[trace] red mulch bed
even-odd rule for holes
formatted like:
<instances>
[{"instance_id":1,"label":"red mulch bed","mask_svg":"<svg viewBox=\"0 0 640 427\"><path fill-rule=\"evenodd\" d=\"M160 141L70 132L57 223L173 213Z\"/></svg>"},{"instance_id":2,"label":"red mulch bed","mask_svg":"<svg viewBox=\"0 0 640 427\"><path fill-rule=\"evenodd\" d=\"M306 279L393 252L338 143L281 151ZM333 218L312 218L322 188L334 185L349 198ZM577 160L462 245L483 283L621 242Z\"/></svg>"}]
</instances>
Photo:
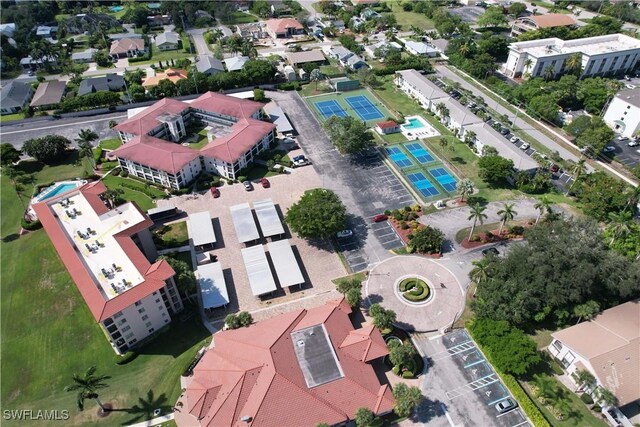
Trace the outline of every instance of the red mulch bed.
<instances>
[{"instance_id":1,"label":"red mulch bed","mask_svg":"<svg viewBox=\"0 0 640 427\"><path fill-rule=\"evenodd\" d=\"M464 248L469 249L478 247L486 244L498 242L502 241L515 240L522 240L524 236L517 236L509 237L508 230L504 229L501 236L498 235L499 228L490 232L494 235L491 239L488 239L485 233L479 233L473 235L480 237L480 241L469 241L466 236L460 244ZM530 227L530 225L526 224L522 226L526 228Z\"/></svg>"},{"instance_id":2,"label":"red mulch bed","mask_svg":"<svg viewBox=\"0 0 640 427\"><path fill-rule=\"evenodd\" d=\"M392 225L394 229L405 245L405 246L409 245L410 240L408 239L408 235L415 232L415 231L425 227L425 225L418 223L417 229L412 228L404 229L401 228L400 225L402 221L396 221L393 217L389 216L388 221ZM442 255L440 253L430 254L420 254L416 253L416 255L420 255L429 258L441 258ZM420 212L415 212L418 214L418 218L415 219L416 222L420 216L423 216L422 211L418 211ZM414 220L409 220L411 221L405 221L408 223Z\"/></svg>"}]
</instances>

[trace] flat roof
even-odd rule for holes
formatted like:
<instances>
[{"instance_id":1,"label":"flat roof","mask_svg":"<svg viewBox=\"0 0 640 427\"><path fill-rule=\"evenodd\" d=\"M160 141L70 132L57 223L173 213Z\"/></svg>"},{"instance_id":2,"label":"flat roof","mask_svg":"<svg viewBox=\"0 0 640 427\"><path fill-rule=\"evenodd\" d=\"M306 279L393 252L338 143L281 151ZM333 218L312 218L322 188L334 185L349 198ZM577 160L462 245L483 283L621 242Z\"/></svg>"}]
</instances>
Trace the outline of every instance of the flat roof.
<instances>
[{"instance_id":1,"label":"flat roof","mask_svg":"<svg viewBox=\"0 0 640 427\"><path fill-rule=\"evenodd\" d=\"M216 238L212 223L212 219L208 211L194 213L189 215L189 233L195 247L214 243L216 242Z\"/></svg>"},{"instance_id":2,"label":"flat roof","mask_svg":"<svg viewBox=\"0 0 640 427\"><path fill-rule=\"evenodd\" d=\"M257 240L261 237L260 236L248 203L235 205L230 207L232 218L238 239L240 243L244 243Z\"/></svg>"},{"instance_id":3,"label":"flat roof","mask_svg":"<svg viewBox=\"0 0 640 427\"><path fill-rule=\"evenodd\" d=\"M272 292L277 289L264 249L262 245L258 245L242 249L241 251L245 267L248 276L251 289L254 296L258 296Z\"/></svg>"},{"instance_id":4,"label":"flat roof","mask_svg":"<svg viewBox=\"0 0 640 427\"><path fill-rule=\"evenodd\" d=\"M220 262L216 262L198 266L195 272L195 275L199 285L203 303L203 308L216 308L229 304L229 299L228 292L222 268Z\"/></svg>"},{"instance_id":5,"label":"flat roof","mask_svg":"<svg viewBox=\"0 0 640 427\"><path fill-rule=\"evenodd\" d=\"M319 324L300 330L291 333L292 343L296 357L308 388L315 387L344 377L342 370L334 349L323 324Z\"/></svg>"},{"instance_id":6,"label":"flat roof","mask_svg":"<svg viewBox=\"0 0 640 427\"><path fill-rule=\"evenodd\" d=\"M401 70L396 73L401 75L404 81L428 99L432 100L435 99L447 99L451 97L434 83L429 80L415 69L410 69L406 70Z\"/></svg>"},{"instance_id":7,"label":"flat roof","mask_svg":"<svg viewBox=\"0 0 640 427\"><path fill-rule=\"evenodd\" d=\"M525 153L505 138L488 124L481 122L465 126L467 131L472 131L476 133L476 138L481 144L495 148L500 156L512 160L515 167L521 170L527 170L539 167L538 163Z\"/></svg>"},{"instance_id":8,"label":"flat roof","mask_svg":"<svg viewBox=\"0 0 640 427\"><path fill-rule=\"evenodd\" d=\"M520 52L525 52L536 57L541 57L577 53L581 53L588 56L606 54L614 52L621 52L627 50L640 49L640 40L621 34L608 35L569 40L564 40L557 38L551 38L520 42L510 44L510 48Z\"/></svg>"},{"instance_id":9,"label":"flat roof","mask_svg":"<svg viewBox=\"0 0 640 427\"><path fill-rule=\"evenodd\" d=\"M282 287L287 287L301 284L305 282L304 278L297 260L288 240L282 240L268 243L268 250L276 272L279 282Z\"/></svg>"},{"instance_id":10,"label":"flat roof","mask_svg":"<svg viewBox=\"0 0 640 427\"><path fill-rule=\"evenodd\" d=\"M168 206L152 208L147 211L147 214L150 215L167 212L177 210L177 207L168 205Z\"/></svg>"},{"instance_id":11,"label":"flat roof","mask_svg":"<svg viewBox=\"0 0 640 427\"><path fill-rule=\"evenodd\" d=\"M253 204L263 236L268 237L284 234L284 229L278 213L272 200L270 198L265 200L255 201Z\"/></svg>"},{"instance_id":12,"label":"flat roof","mask_svg":"<svg viewBox=\"0 0 640 427\"><path fill-rule=\"evenodd\" d=\"M273 102L270 102L264 106L263 110L269 115L271 120L276 126L278 132L284 133L293 131L293 127L282 109L278 105Z\"/></svg>"}]
</instances>

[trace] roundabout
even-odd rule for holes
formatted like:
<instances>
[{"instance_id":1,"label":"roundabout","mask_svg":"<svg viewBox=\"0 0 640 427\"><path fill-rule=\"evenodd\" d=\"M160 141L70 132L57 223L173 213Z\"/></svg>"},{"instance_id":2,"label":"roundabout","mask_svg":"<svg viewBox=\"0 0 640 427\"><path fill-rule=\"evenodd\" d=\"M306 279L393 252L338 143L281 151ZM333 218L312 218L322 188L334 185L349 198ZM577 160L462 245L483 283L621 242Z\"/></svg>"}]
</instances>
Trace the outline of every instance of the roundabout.
<instances>
[{"instance_id":1,"label":"roundabout","mask_svg":"<svg viewBox=\"0 0 640 427\"><path fill-rule=\"evenodd\" d=\"M395 311L397 316L397 325L404 329L419 332L442 331L451 326L456 319L463 311L465 300L463 290L454 275L446 268L436 261L427 258L416 256L396 256L380 263L370 271L365 287L366 297L368 304L379 303L384 307Z\"/></svg>"}]
</instances>

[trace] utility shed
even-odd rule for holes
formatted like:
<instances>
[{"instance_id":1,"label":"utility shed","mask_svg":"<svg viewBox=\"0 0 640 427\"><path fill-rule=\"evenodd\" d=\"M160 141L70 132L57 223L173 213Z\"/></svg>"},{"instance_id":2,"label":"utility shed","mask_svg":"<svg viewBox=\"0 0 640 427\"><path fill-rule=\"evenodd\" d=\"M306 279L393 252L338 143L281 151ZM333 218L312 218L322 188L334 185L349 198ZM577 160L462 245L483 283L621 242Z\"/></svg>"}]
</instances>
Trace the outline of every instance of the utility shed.
<instances>
[{"instance_id":1,"label":"utility shed","mask_svg":"<svg viewBox=\"0 0 640 427\"><path fill-rule=\"evenodd\" d=\"M275 242L271 242L267 245L279 282L282 287L287 287L296 285L300 285L305 282L305 281L296 258L290 245L289 240L280 240Z\"/></svg>"},{"instance_id":2,"label":"utility shed","mask_svg":"<svg viewBox=\"0 0 640 427\"><path fill-rule=\"evenodd\" d=\"M209 212L204 211L192 214L189 215L190 236L195 247L200 247L209 245L213 246L216 242L216 238Z\"/></svg>"},{"instance_id":3,"label":"utility shed","mask_svg":"<svg viewBox=\"0 0 640 427\"><path fill-rule=\"evenodd\" d=\"M253 217L250 207L248 203L241 204L235 205L230 208L234 225L238 239L240 243L245 243L258 240L260 236Z\"/></svg>"},{"instance_id":4,"label":"utility shed","mask_svg":"<svg viewBox=\"0 0 640 427\"><path fill-rule=\"evenodd\" d=\"M257 201L253 204L263 236L266 237L276 236L284 234L284 229L283 227L277 211L272 200L270 198L265 200Z\"/></svg>"},{"instance_id":5,"label":"utility shed","mask_svg":"<svg viewBox=\"0 0 640 427\"><path fill-rule=\"evenodd\" d=\"M226 306L229 302L229 298L225 280L220 262L215 262L199 266L196 270L195 273L200 289L204 309L211 309Z\"/></svg>"},{"instance_id":6,"label":"utility shed","mask_svg":"<svg viewBox=\"0 0 640 427\"><path fill-rule=\"evenodd\" d=\"M262 245L258 245L242 249L242 258L244 262L244 267L247 271L247 276L249 276L249 284L254 296L258 297L261 295L267 294L276 290L276 283L273 279L267 258Z\"/></svg>"}]
</instances>

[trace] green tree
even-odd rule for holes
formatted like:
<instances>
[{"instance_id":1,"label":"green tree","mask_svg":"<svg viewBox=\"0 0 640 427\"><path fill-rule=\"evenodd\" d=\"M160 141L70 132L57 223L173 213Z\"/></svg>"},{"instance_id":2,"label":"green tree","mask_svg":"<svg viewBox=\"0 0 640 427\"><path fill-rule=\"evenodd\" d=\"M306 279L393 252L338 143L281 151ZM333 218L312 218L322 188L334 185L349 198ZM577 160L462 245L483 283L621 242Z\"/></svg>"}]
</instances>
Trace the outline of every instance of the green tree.
<instances>
[{"instance_id":1,"label":"green tree","mask_svg":"<svg viewBox=\"0 0 640 427\"><path fill-rule=\"evenodd\" d=\"M509 7L509 14L510 14L516 18L517 18L521 15L526 11L526 5L522 3L517 2L513 2Z\"/></svg>"},{"instance_id":2,"label":"green tree","mask_svg":"<svg viewBox=\"0 0 640 427\"><path fill-rule=\"evenodd\" d=\"M619 239L624 238L631 232L632 216L630 212L623 211L621 212L610 212L608 215L610 222L607 229L610 230L611 238L609 245L612 245L615 241Z\"/></svg>"},{"instance_id":3,"label":"green tree","mask_svg":"<svg viewBox=\"0 0 640 427\"><path fill-rule=\"evenodd\" d=\"M350 307L353 309L359 308L362 300L362 296L361 291L359 288L351 288L346 292L345 297L346 300Z\"/></svg>"},{"instance_id":4,"label":"green tree","mask_svg":"<svg viewBox=\"0 0 640 427\"><path fill-rule=\"evenodd\" d=\"M328 135L331 141L341 154L355 154L369 149L375 145L372 136L365 123L350 116L344 117L333 116L325 121L324 128Z\"/></svg>"},{"instance_id":5,"label":"green tree","mask_svg":"<svg viewBox=\"0 0 640 427\"><path fill-rule=\"evenodd\" d=\"M413 411L415 407L419 404L422 399L422 394L419 388L414 386L410 387L403 383L398 383L393 388L393 394L396 402L394 412L400 417L409 417Z\"/></svg>"},{"instance_id":6,"label":"green tree","mask_svg":"<svg viewBox=\"0 0 640 427\"><path fill-rule=\"evenodd\" d=\"M595 383L596 385L596 380L593 374L584 368L583 370L579 370L575 371L572 375L578 386L578 388L585 387L591 388Z\"/></svg>"},{"instance_id":7,"label":"green tree","mask_svg":"<svg viewBox=\"0 0 640 427\"><path fill-rule=\"evenodd\" d=\"M580 323L583 320L591 320L599 313L600 309L599 305L596 301L590 300L582 304L576 305L573 310L574 317L577 317L577 321L576 324Z\"/></svg>"},{"instance_id":8,"label":"green tree","mask_svg":"<svg viewBox=\"0 0 640 427\"><path fill-rule=\"evenodd\" d=\"M576 142L579 147L590 147L596 154L601 152L604 147L608 145L615 135L615 132L606 125L602 119L598 118L593 118L591 121L591 126L586 129L576 138Z\"/></svg>"},{"instance_id":9,"label":"green tree","mask_svg":"<svg viewBox=\"0 0 640 427\"><path fill-rule=\"evenodd\" d=\"M82 158L87 158L91 164L93 169L97 168L96 167L95 160L93 153L93 148L90 143L86 142L80 142L78 148L79 157Z\"/></svg>"},{"instance_id":10,"label":"green tree","mask_svg":"<svg viewBox=\"0 0 640 427\"><path fill-rule=\"evenodd\" d=\"M610 213L623 211L627 202L626 193L627 185L621 181L608 175L605 172L599 171L590 174L579 180L576 186L573 190L579 202L582 203L584 213L600 221L606 221L609 217Z\"/></svg>"},{"instance_id":11,"label":"green tree","mask_svg":"<svg viewBox=\"0 0 640 427\"><path fill-rule=\"evenodd\" d=\"M424 226L413 233L413 237L410 242L411 248L417 252L430 254L435 253L440 253L444 242L444 234L439 229L429 226Z\"/></svg>"},{"instance_id":12,"label":"green tree","mask_svg":"<svg viewBox=\"0 0 640 427\"><path fill-rule=\"evenodd\" d=\"M309 79L311 82L315 82L315 88L317 91L317 86L319 81L323 79L324 77L323 73L317 67L310 72Z\"/></svg>"},{"instance_id":13,"label":"green tree","mask_svg":"<svg viewBox=\"0 0 640 427\"><path fill-rule=\"evenodd\" d=\"M253 91L253 97L254 101L259 102L264 102L265 100L266 99L264 90L257 88L256 87Z\"/></svg>"},{"instance_id":14,"label":"green tree","mask_svg":"<svg viewBox=\"0 0 640 427\"><path fill-rule=\"evenodd\" d=\"M226 316L224 320L226 325L228 329L237 329L241 327L241 324L237 314L233 313L231 313Z\"/></svg>"},{"instance_id":15,"label":"green tree","mask_svg":"<svg viewBox=\"0 0 640 427\"><path fill-rule=\"evenodd\" d=\"M597 388L596 393L599 402L607 406L617 406L618 400L614 393L607 389L601 386Z\"/></svg>"},{"instance_id":16,"label":"green tree","mask_svg":"<svg viewBox=\"0 0 640 427\"><path fill-rule=\"evenodd\" d=\"M486 182L492 185L496 185L505 183L508 177L512 176L514 166L513 161L500 156L483 156L478 160L479 173L480 177Z\"/></svg>"},{"instance_id":17,"label":"green tree","mask_svg":"<svg viewBox=\"0 0 640 427\"><path fill-rule=\"evenodd\" d=\"M549 81L552 80L555 75L555 69L553 66L549 65L544 68L542 72L542 76L545 81Z\"/></svg>"},{"instance_id":18,"label":"green tree","mask_svg":"<svg viewBox=\"0 0 640 427\"><path fill-rule=\"evenodd\" d=\"M573 135L577 137L583 133L587 129L591 126L591 117L587 115L581 115L573 120L568 125L564 126L564 130Z\"/></svg>"},{"instance_id":19,"label":"green tree","mask_svg":"<svg viewBox=\"0 0 640 427\"><path fill-rule=\"evenodd\" d=\"M504 225L509 221L513 220L517 213L514 209L514 203L504 203L502 209L497 212L500 217L501 225L499 231L499 233L501 236Z\"/></svg>"},{"instance_id":20,"label":"green tree","mask_svg":"<svg viewBox=\"0 0 640 427\"><path fill-rule=\"evenodd\" d=\"M102 412L106 412L110 411L110 408L104 406L99 399L99 395L98 391L108 387L106 380L108 380L112 377L105 375L96 375L96 367L92 366L87 370L83 376L76 374L73 375L73 384L69 385L63 389L67 392L77 391L78 393L76 402L79 410L83 412L85 405L85 399L93 399L101 409Z\"/></svg>"},{"instance_id":21,"label":"green tree","mask_svg":"<svg viewBox=\"0 0 640 427\"><path fill-rule=\"evenodd\" d=\"M246 311L241 311L243 312L238 313L237 317L239 324L243 327L248 327L253 323L253 319L251 314L250 313Z\"/></svg>"},{"instance_id":22,"label":"green tree","mask_svg":"<svg viewBox=\"0 0 640 427\"><path fill-rule=\"evenodd\" d=\"M460 196L460 202L464 202L464 199L469 196L473 194L474 190L473 184L471 180L467 179L463 179L463 180L457 182L456 186L456 190L457 192Z\"/></svg>"},{"instance_id":23,"label":"green tree","mask_svg":"<svg viewBox=\"0 0 640 427\"><path fill-rule=\"evenodd\" d=\"M45 164L50 164L60 160L66 155L66 149L70 146L70 141L65 137L57 135L47 135L45 137L30 139L23 144L23 151L30 156L34 158L38 161Z\"/></svg>"},{"instance_id":24,"label":"green tree","mask_svg":"<svg viewBox=\"0 0 640 427\"><path fill-rule=\"evenodd\" d=\"M477 136L477 134L473 131L466 131L464 135L464 141L467 145L471 146L475 144Z\"/></svg>"},{"instance_id":25,"label":"green tree","mask_svg":"<svg viewBox=\"0 0 640 427\"><path fill-rule=\"evenodd\" d=\"M413 362L416 355L416 350L410 342L405 343L401 343L395 340L391 340L388 345L389 349L389 360L394 366L403 367L413 366Z\"/></svg>"},{"instance_id":26,"label":"green tree","mask_svg":"<svg viewBox=\"0 0 640 427\"><path fill-rule=\"evenodd\" d=\"M539 211L535 224L536 223L537 225L541 217L544 213L549 211L552 203L551 203L550 199L546 196L542 196L536 203L533 207Z\"/></svg>"},{"instance_id":27,"label":"green tree","mask_svg":"<svg viewBox=\"0 0 640 427\"><path fill-rule=\"evenodd\" d=\"M101 195L105 198L111 209L113 209L123 201L122 196L125 192L120 188L108 188L106 192Z\"/></svg>"},{"instance_id":28,"label":"green tree","mask_svg":"<svg viewBox=\"0 0 640 427\"><path fill-rule=\"evenodd\" d=\"M306 191L298 202L294 203L288 210L285 216L285 221L295 233L304 238L320 238L329 236L345 228L346 224L346 208L337 195L331 191L326 189L319 188Z\"/></svg>"},{"instance_id":29,"label":"green tree","mask_svg":"<svg viewBox=\"0 0 640 427\"><path fill-rule=\"evenodd\" d=\"M384 333L391 330L396 320L396 314L393 310L387 309L380 307L380 311L376 310L376 312L373 316L373 322L374 326ZM369 311L371 315L371 308Z\"/></svg>"},{"instance_id":30,"label":"green tree","mask_svg":"<svg viewBox=\"0 0 640 427\"><path fill-rule=\"evenodd\" d=\"M351 289L361 290L362 286L362 282L356 277L351 277L353 278L342 279L337 282L336 287L337 290L344 295Z\"/></svg>"},{"instance_id":31,"label":"green tree","mask_svg":"<svg viewBox=\"0 0 640 427\"><path fill-rule=\"evenodd\" d=\"M179 259L167 256L161 256L157 259L166 261L176 273L173 278L180 293L184 294L184 297L189 298L196 290L196 279L192 269L186 262Z\"/></svg>"},{"instance_id":32,"label":"green tree","mask_svg":"<svg viewBox=\"0 0 640 427\"><path fill-rule=\"evenodd\" d=\"M479 260L472 261L473 269L469 272L469 277L472 281L478 285L481 285L487 281L491 277L491 273L493 265L493 261L491 256L485 256Z\"/></svg>"},{"instance_id":33,"label":"green tree","mask_svg":"<svg viewBox=\"0 0 640 427\"><path fill-rule=\"evenodd\" d=\"M543 94L545 95L536 96L529 101L527 106L530 112L547 121L554 124L558 122L560 108L557 102L556 96L549 94Z\"/></svg>"},{"instance_id":34,"label":"green tree","mask_svg":"<svg viewBox=\"0 0 640 427\"><path fill-rule=\"evenodd\" d=\"M508 22L506 17L504 14L501 6L493 6L488 8L487 8L483 15L478 19L477 24L482 27L497 27L506 26L507 22Z\"/></svg>"},{"instance_id":35,"label":"green tree","mask_svg":"<svg viewBox=\"0 0 640 427\"><path fill-rule=\"evenodd\" d=\"M469 206L470 208L470 214L467 219L473 221L468 240L471 240L476 224L479 221L481 225L485 221L483 220L489 217L484 213L487 208L476 203Z\"/></svg>"},{"instance_id":36,"label":"green tree","mask_svg":"<svg viewBox=\"0 0 640 427\"><path fill-rule=\"evenodd\" d=\"M368 408L363 407L356 410L355 421L357 427L371 427L375 425L377 418L375 414Z\"/></svg>"},{"instance_id":37,"label":"green tree","mask_svg":"<svg viewBox=\"0 0 640 427\"><path fill-rule=\"evenodd\" d=\"M8 143L2 143L0 146L0 165L4 166L12 164L18 162L20 158L21 152L15 148L12 144Z\"/></svg>"}]
</instances>

